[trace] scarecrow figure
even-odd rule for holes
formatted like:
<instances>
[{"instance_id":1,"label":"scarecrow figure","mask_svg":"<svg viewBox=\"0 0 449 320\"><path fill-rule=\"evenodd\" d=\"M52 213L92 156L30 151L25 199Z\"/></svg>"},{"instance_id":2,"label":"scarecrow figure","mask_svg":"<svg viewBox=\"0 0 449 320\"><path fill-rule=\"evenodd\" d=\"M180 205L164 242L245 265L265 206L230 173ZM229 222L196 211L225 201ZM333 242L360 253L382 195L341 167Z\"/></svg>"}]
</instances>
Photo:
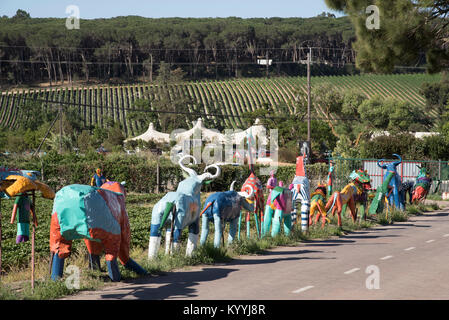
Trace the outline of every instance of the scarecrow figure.
<instances>
[{"instance_id":1,"label":"scarecrow figure","mask_svg":"<svg viewBox=\"0 0 449 320\"><path fill-rule=\"evenodd\" d=\"M18 215L17 230L16 243L18 244L22 242L26 242L29 241L30 217L30 211L31 213L36 227L37 225L37 220L35 219L35 215L32 209L31 202L27 194L19 194L16 198L13 208L11 219L10 223L13 224Z\"/></svg>"},{"instance_id":2,"label":"scarecrow figure","mask_svg":"<svg viewBox=\"0 0 449 320\"><path fill-rule=\"evenodd\" d=\"M96 171L96 173L92 176L90 184L92 186L100 187L105 183L109 181L109 180L105 178L105 177L102 173L101 169L97 168Z\"/></svg>"}]
</instances>

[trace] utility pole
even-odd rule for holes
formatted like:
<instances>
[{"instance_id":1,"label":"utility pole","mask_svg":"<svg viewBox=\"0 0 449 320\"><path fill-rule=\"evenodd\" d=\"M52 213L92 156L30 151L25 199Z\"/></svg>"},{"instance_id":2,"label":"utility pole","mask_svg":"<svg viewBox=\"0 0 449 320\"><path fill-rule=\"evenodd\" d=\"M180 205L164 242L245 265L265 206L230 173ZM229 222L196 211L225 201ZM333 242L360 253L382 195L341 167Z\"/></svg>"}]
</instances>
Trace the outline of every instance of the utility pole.
<instances>
[{"instance_id":1,"label":"utility pole","mask_svg":"<svg viewBox=\"0 0 449 320\"><path fill-rule=\"evenodd\" d=\"M266 56L266 76L268 79L269 75L269 58L268 51L267 49Z\"/></svg>"},{"instance_id":2,"label":"utility pole","mask_svg":"<svg viewBox=\"0 0 449 320\"><path fill-rule=\"evenodd\" d=\"M309 52L307 56L307 93L308 97L307 114L308 127L307 136L307 140L309 147L309 151L311 154L311 85L310 80L311 74L310 69L312 52L311 48L309 48Z\"/></svg>"},{"instance_id":3,"label":"utility pole","mask_svg":"<svg viewBox=\"0 0 449 320\"><path fill-rule=\"evenodd\" d=\"M63 122L62 105L59 106L60 123L60 142L59 151L61 155L62 153L62 134L63 128L62 130Z\"/></svg>"},{"instance_id":4,"label":"utility pole","mask_svg":"<svg viewBox=\"0 0 449 320\"><path fill-rule=\"evenodd\" d=\"M307 60L300 60L299 63L303 64L307 64L307 142L308 156L310 156L311 152L311 74L312 52L312 48L309 48L309 52L307 54Z\"/></svg>"}]
</instances>

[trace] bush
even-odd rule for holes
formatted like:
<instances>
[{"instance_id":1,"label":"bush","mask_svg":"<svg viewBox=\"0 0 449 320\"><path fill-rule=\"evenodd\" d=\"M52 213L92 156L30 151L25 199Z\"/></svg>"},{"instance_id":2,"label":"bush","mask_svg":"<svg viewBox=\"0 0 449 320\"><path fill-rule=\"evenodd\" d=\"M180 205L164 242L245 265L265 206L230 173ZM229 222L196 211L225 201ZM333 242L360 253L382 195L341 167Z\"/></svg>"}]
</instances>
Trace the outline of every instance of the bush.
<instances>
[{"instance_id":1,"label":"bush","mask_svg":"<svg viewBox=\"0 0 449 320\"><path fill-rule=\"evenodd\" d=\"M278 152L279 160L280 162L289 163L296 163L297 152L296 151L288 148L280 148Z\"/></svg>"},{"instance_id":2,"label":"bush","mask_svg":"<svg viewBox=\"0 0 449 320\"><path fill-rule=\"evenodd\" d=\"M393 210L390 215L391 217L391 221L394 222L404 222L408 221L408 216L406 211L401 211Z\"/></svg>"},{"instance_id":3,"label":"bush","mask_svg":"<svg viewBox=\"0 0 449 320\"><path fill-rule=\"evenodd\" d=\"M112 153L104 156L95 152L89 152L85 156L73 154L60 155L54 151L41 158L6 158L3 165L30 170L37 170L43 173L43 181L56 191L64 186L72 184L89 184L96 168L101 168L106 177L112 181L126 181L126 185L129 192L146 193L155 193L157 180L156 174L157 170L157 162L150 157L145 157L138 155L125 155L121 153ZM221 166L222 172L219 178L213 181L203 189L211 192L228 190L232 182L236 181L236 190L241 187L250 174L248 166L229 166ZM176 189L178 182L184 179L183 172L179 166L161 158L159 172L160 192L166 192ZM283 181L285 186L289 186L295 175L295 165L277 167L277 174L278 181ZM327 176L327 165L322 163L306 166L307 174L310 180L315 180ZM269 177L260 175L261 165L255 165L255 172L264 186ZM197 173L203 173L205 165L191 166Z\"/></svg>"},{"instance_id":4,"label":"bush","mask_svg":"<svg viewBox=\"0 0 449 320\"><path fill-rule=\"evenodd\" d=\"M413 215L418 215L420 214L420 210L414 205L410 205L406 207L406 210L408 214Z\"/></svg>"}]
</instances>

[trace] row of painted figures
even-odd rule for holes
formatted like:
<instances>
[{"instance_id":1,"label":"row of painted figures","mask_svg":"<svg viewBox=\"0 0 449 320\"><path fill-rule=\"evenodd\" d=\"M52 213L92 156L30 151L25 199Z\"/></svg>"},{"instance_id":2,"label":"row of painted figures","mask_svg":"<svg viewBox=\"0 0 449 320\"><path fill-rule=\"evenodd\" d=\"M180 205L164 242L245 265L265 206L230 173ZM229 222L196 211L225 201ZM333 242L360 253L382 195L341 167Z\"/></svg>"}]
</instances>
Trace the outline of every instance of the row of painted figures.
<instances>
[{"instance_id":1,"label":"row of painted figures","mask_svg":"<svg viewBox=\"0 0 449 320\"><path fill-rule=\"evenodd\" d=\"M315 214L315 222L322 220L322 227L328 220L327 213L337 214L339 227L342 225L341 214L349 207L352 220L356 221L359 208L364 219L368 198L367 192L370 188L370 176L362 170L353 171L350 176L350 183L340 191L332 192L332 165L329 174L327 185L319 185L311 195L309 181L306 175L303 156L297 158L295 177L288 188L278 181L273 172L267 183L269 194L264 204L263 187L253 170L241 188L241 192L234 191L234 182L228 191L214 193L207 198L201 211L201 186L206 181L215 179L221 175L220 165L208 165L200 175L182 162L192 156L183 156L179 161L179 165L188 176L178 184L176 192L169 192L153 206L148 253L149 260L156 258L160 248L162 234L165 228L165 253L167 254L179 247L180 235L185 228L189 229L185 255L190 255L197 246L200 230L200 218L202 222L202 231L200 244L205 244L208 235L210 222L214 223L214 246L218 247L224 242L223 231L225 222L230 224L228 242L234 241L237 231L240 233L242 212L246 212L247 236L249 236L250 215L253 214L258 236L266 236L271 231L271 236L277 236L283 223L285 234L289 234L297 218L297 203L301 203L300 210L301 230L307 230ZM50 240L53 257L53 279L62 276L64 259L70 252L71 241L80 238L84 238L90 254L90 259L92 267L99 266L99 255L104 249L110 278L115 281L120 279L116 258L127 268L141 274L147 273L129 257L129 245L130 235L128 218L125 207L125 189L116 182L107 182L100 188L77 185L67 186L57 192L54 204ZM405 190L395 169L403 160L396 155L400 159L390 164L382 164L383 160L378 160L378 165L387 171L382 185L374 196L368 214L374 214L382 212L385 202L401 210L405 208ZM410 201L418 201L424 198L430 188L430 182L423 167ZM357 210L356 202L360 204Z\"/></svg>"},{"instance_id":2,"label":"row of painted figures","mask_svg":"<svg viewBox=\"0 0 449 320\"><path fill-rule=\"evenodd\" d=\"M321 184L310 194L310 185L305 170L305 162L303 157L297 157L295 177L289 186L285 187L282 181L278 182L273 171L267 183L268 197L265 203L262 184L253 171L243 184L240 192L234 191L234 182L228 191L214 193L207 198L201 211L201 187L204 182L218 178L221 173L220 165L208 165L201 175L182 163L185 159L194 157L186 155L179 160L179 165L188 176L178 184L176 192L168 192L153 208L151 221L148 254L149 259L157 258L163 232L165 228L165 253L167 254L179 247L180 235L184 229L188 228L186 255L190 255L197 246L200 230L200 219L202 223L200 245L206 243L210 222L214 223L214 246L219 247L224 241L223 232L225 223L230 223L228 243L234 241L236 234L240 237L242 214L246 213L245 219L249 238L251 213L253 215L258 237L264 237L271 232L271 236L277 236L283 224L284 232L288 236L297 218L297 204L301 203L300 208L301 231L307 231L315 217L315 224L321 219L323 228L328 220L327 213L338 216L338 225L342 226L341 214L349 207L352 220L356 222L359 209L362 218L366 218L367 212L368 192L371 188L369 175L364 170L356 170L351 173L349 183L340 191L332 192L332 176L334 166L330 166L327 185ZM50 242L52 279L62 278L64 267L64 261L70 254L73 240L81 239L85 241L89 254L89 264L91 268L100 268L100 256L104 251L109 275L113 281L119 281L121 277L117 262L117 257L123 266L139 274L146 274L145 270L129 257L130 233L130 226L125 204L126 191L123 185L117 182L107 181L100 187L75 184L64 187L55 194L50 227ZM389 164L382 164L383 160L378 160L378 165L387 171L383 182L372 199L368 214L375 214L383 211L385 203L400 210L405 208L405 193L410 192L410 201L420 201L426 197L431 181L423 167L413 188L410 184L402 184L395 169L403 160L396 154L399 160Z\"/></svg>"}]
</instances>

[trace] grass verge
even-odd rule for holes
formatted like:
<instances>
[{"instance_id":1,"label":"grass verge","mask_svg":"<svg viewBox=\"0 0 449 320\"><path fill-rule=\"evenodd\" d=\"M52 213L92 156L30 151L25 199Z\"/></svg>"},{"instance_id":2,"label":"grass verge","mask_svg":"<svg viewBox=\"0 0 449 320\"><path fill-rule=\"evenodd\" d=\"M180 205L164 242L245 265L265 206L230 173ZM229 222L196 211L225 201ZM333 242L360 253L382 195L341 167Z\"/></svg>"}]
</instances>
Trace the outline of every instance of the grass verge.
<instances>
[{"instance_id":1,"label":"grass verge","mask_svg":"<svg viewBox=\"0 0 449 320\"><path fill-rule=\"evenodd\" d=\"M377 225L387 225L397 222L407 221L410 216L417 215L439 209L438 205L434 204L427 205L421 204L417 205L408 205L406 211L393 211L370 217L366 220L359 220L355 223L347 217L342 218L342 227L337 227L337 218L329 216L331 223L322 228L320 224L311 226L306 234L299 231L299 226L295 225L288 237L282 233L274 237L268 236L261 239L242 237L224 248L214 248L210 240L204 246L199 246L191 257L185 257L185 245L183 245L172 255L163 255L163 243L157 259L151 261L147 260L146 246L140 245L133 245L130 253L131 257L151 274L160 274L195 265L208 265L227 262L239 256L244 255L260 254L269 249L279 246L293 246L303 241L314 240L324 240L335 236L339 237L354 231L373 227ZM11 267L6 275L3 275L0 284L0 300L52 300L87 290L100 290L110 281L107 275L105 264L102 260L102 271L89 271L86 257L88 252L84 246L78 246L78 250L71 255L66 261L66 266L73 265L80 269L80 280L78 289L69 289L67 284L70 274L66 274L66 277L59 281L51 281L49 277L49 258L38 257L36 264L36 277L35 288L31 291L29 267ZM122 281L132 281L140 276L120 266ZM137 219L142 219L141 211L132 212L132 207L141 204L136 196L131 198L131 209L130 219L135 215ZM151 197L144 197L143 201L146 205L152 201ZM254 224L252 224L251 234L255 234ZM210 235L215 231L211 228Z\"/></svg>"}]
</instances>

